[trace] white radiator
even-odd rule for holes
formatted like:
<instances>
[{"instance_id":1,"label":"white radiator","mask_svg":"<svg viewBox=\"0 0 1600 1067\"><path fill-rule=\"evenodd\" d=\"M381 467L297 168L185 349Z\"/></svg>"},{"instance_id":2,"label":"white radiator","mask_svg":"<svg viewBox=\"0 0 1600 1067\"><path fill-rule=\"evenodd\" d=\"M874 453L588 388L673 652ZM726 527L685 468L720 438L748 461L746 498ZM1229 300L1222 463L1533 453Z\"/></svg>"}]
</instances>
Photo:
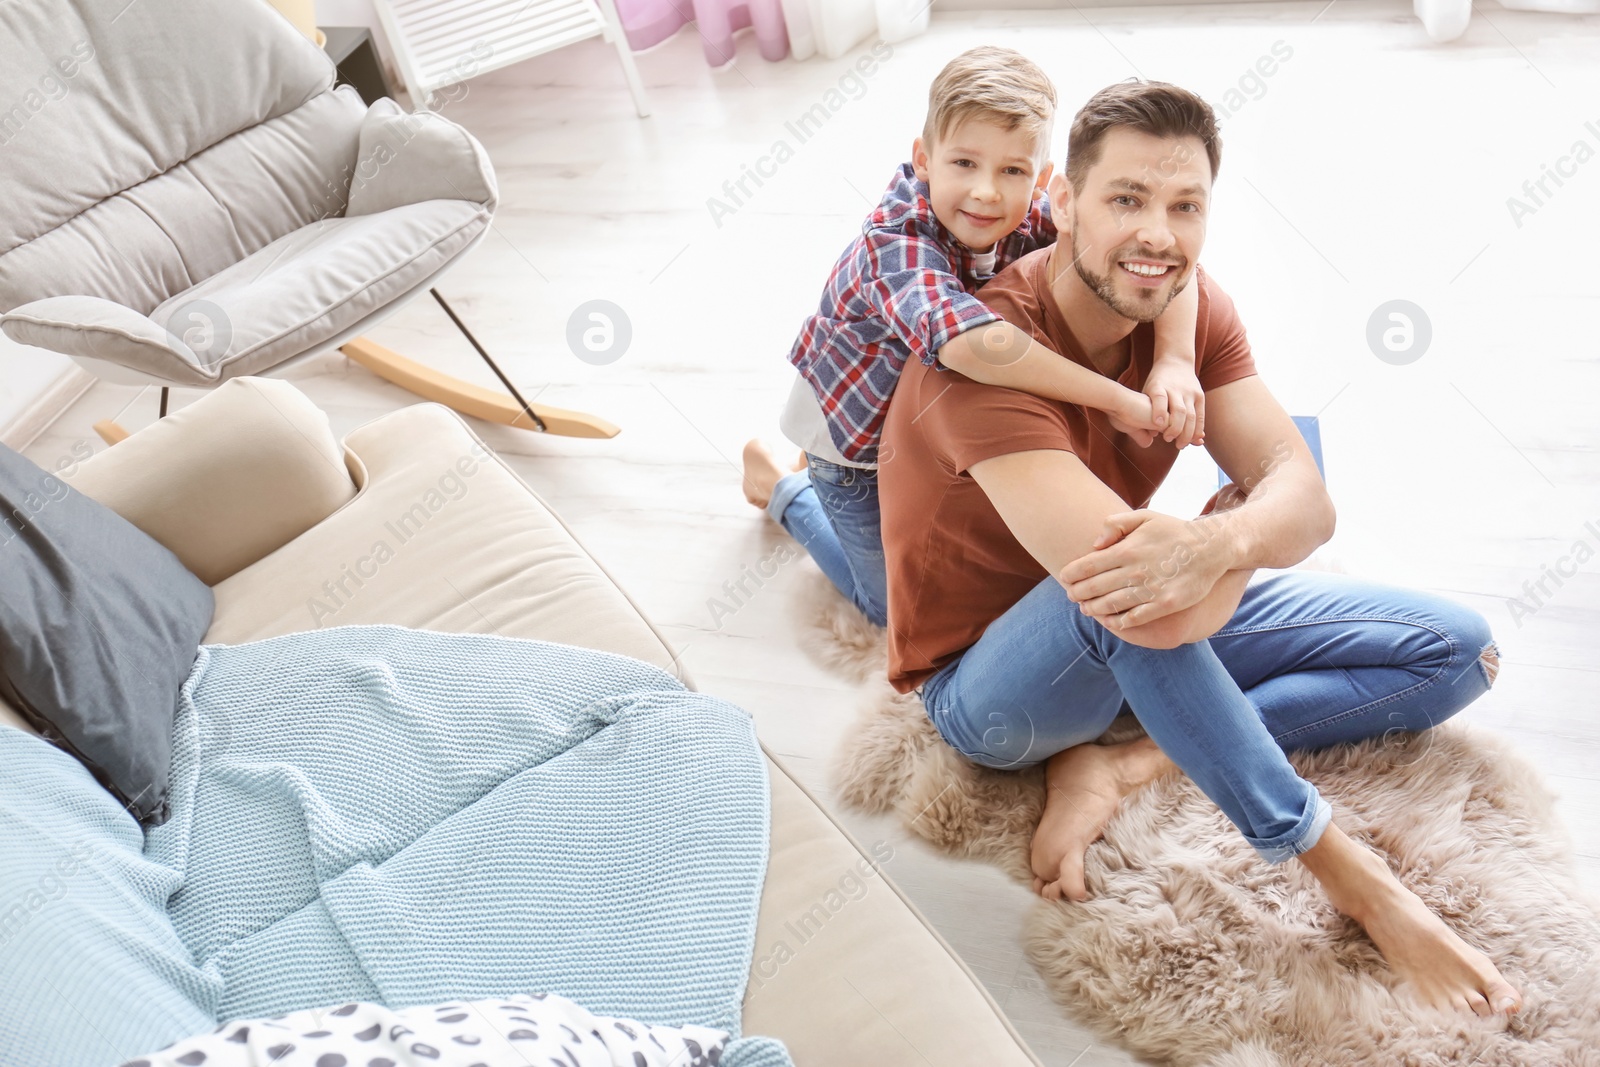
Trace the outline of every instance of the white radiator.
<instances>
[{"instance_id":1,"label":"white radiator","mask_svg":"<svg viewBox=\"0 0 1600 1067\"><path fill-rule=\"evenodd\" d=\"M647 100L612 0L375 0L375 5L416 108L428 108L436 90L568 45L598 36L615 46L640 117L649 115Z\"/></svg>"}]
</instances>

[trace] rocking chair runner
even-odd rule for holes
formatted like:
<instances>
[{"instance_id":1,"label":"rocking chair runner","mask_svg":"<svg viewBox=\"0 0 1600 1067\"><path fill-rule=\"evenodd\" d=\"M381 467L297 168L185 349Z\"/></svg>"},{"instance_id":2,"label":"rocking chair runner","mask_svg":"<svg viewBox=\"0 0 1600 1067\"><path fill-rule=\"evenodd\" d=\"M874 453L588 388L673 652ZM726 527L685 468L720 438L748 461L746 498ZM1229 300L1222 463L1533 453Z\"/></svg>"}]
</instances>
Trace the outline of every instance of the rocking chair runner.
<instances>
[{"instance_id":1,"label":"rocking chair runner","mask_svg":"<svg viewBox=\"0 0 1600 1067\"><path fill-rule=\"evenodd\" d=\"M487 234L498 199L493 172L482 146L461 127L433 113L406 114L391 100L365 106L351 88L334 89L334 68L327 56L260 0L176 0L128 5L124 0L47 0L0 8L0 99L25 102L0 119L0 186L14 192L0 225L0 326L12 340L66 354L107 380L161 385L163 415L169 386L212 387L239 375L271 376L333 347L394 383L470 415L542 432L589 437L614 437L618 427L591 415L529 404L433 287L436 279ZM507 396L433 371L359 335L427 288L511 394ZM111 422L96 427L109 442L126 435Z\"/></svg>"}]
</instances>

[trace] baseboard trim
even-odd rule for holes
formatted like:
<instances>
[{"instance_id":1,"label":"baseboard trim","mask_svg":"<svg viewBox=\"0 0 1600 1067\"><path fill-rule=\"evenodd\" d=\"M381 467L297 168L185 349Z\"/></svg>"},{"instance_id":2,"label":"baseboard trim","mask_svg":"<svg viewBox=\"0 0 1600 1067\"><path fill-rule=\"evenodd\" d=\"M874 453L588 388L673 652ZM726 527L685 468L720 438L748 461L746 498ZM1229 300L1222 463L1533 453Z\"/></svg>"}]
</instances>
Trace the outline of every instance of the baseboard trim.
<instances>
[{"instance_id":1,"label":"baseboard trim","mask_svg":"<svg viewBox=\"0 0 1600 1067\"><path fill-rule=\"evenodd\" d=\"M23 450L41 435L79 398L99 379L74 362L65 370L6 426L0 429L0 442L17 451Z\"/></svg>"}]
</instances>

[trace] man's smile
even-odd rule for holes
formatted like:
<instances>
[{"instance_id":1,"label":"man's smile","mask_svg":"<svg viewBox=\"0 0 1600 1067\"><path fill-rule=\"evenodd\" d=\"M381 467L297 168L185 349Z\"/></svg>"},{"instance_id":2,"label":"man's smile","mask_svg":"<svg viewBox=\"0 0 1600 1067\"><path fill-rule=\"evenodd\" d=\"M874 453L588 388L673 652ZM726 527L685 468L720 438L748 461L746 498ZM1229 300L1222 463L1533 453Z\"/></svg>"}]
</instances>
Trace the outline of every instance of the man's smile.
<instances>
[{"instance_id":1,"label":"man's smile","mask_svg":"<svg viewBox=\"0 0 1600 1067\"><path fill-rule=\"evenodd\" d=\"M1119 270L1141 288L1157 288L1178 272L1179 264L1146 259L1128 259L1118 261Z\"/></svg>"}]
</instances>

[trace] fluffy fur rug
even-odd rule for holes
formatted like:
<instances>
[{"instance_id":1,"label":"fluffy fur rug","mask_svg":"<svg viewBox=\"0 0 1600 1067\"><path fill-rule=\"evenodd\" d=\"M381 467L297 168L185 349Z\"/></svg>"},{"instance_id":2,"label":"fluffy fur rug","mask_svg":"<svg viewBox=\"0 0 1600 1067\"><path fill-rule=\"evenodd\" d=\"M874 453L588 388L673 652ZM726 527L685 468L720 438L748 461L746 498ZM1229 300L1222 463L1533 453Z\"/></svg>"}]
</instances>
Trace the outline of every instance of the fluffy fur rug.
<instances>
[{"instance_id":1,"label":"fluffy fur rug","mask_svg":"<svg viewBox=\"0 0 1600 1067\"><path fill-rule=\"evenodd\" d=\"M1600 1067L1600 905L1577 884L1570 862L1570 844L1554 819L1551 794L1531 764L1492 734L1452 720L1433 730L1290 756L1300 774L1319 787L1346 833L1385 856L1398 878L1469 942L1488 954L1524 997L1523 1010L1508 1020L1428 1014L1395 997L1393 974L1358 924L1337 912L1300 862L1267 866L1187 775L1168 775L1129 798L1086 857L1088 903L1038 903L1029 918L1026 951L1059 1002L1106 1041L1159 1064L1192 1067ZM898 696L884 683L885 638L814 573L803 593L804 644L820 661L871 689L855 729L836 760L836 788L842 801L863 811L896 814L908 829L950 855L988 860L1027 886L1029 843L1044 798L1040 771L997 772L969 763L942 742L915 695ZM1142 734L1137 721L1124 714L1099 741L1113 744Z\"/></svg>"}]
</instances>

